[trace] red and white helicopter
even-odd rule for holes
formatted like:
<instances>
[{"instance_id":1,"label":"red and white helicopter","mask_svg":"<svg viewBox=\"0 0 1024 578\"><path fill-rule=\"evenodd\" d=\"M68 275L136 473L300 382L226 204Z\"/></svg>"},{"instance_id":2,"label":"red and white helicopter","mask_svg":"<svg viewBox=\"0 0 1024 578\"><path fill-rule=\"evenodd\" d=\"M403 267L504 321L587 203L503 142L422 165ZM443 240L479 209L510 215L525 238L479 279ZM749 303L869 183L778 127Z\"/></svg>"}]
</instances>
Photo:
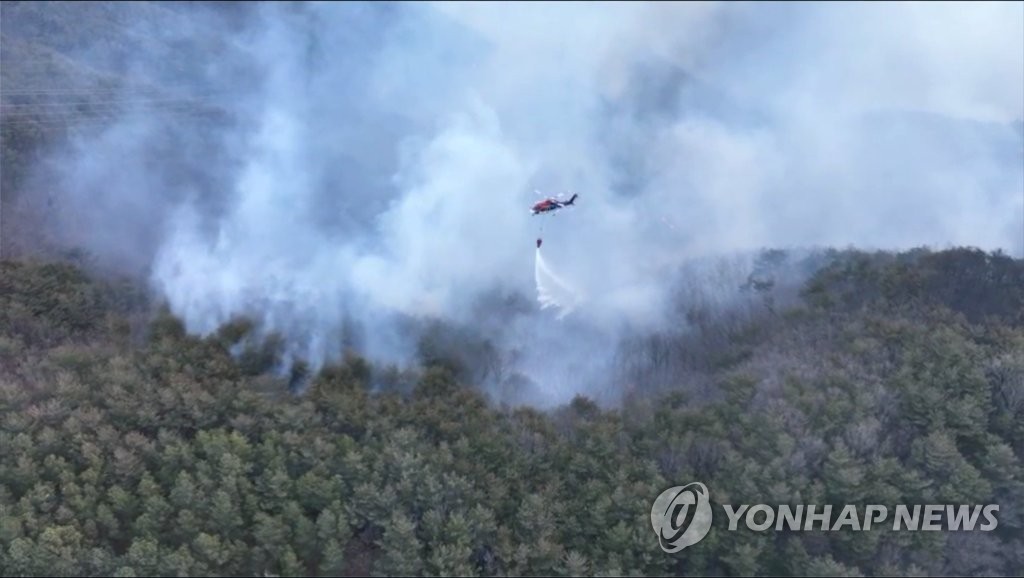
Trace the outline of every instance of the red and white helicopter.
<instances>
[{"instance_id":1,"label":"red and white helicopter","mask_svg":"<svg viewBox=\"0 0 1024 578\"><path fill-rule=\"evenodd\" d=\"M531 209L531 215L537 215L543 213L551 212L568 206L574 205L574 201L579 195L574 193L568 200L561 200L551 197L545 199L534 204Z\"/></svg>"},{"instance_id":2,"label":"red and white helicopter","mask_svg":"<svg viewBox=\"0 0 1024 578\"><path fill-rule=\"evenodd\" d=\"M531 208L531 215L537 215L545 213L550 213L574 204L578 194L574 193L567 201L552 197L547 198L534 204ZM538 250L541 246L542 242L542 238L538 237L536 243ZM539 191L534 191L539 194Z\"/></svg>"}]
</instances>

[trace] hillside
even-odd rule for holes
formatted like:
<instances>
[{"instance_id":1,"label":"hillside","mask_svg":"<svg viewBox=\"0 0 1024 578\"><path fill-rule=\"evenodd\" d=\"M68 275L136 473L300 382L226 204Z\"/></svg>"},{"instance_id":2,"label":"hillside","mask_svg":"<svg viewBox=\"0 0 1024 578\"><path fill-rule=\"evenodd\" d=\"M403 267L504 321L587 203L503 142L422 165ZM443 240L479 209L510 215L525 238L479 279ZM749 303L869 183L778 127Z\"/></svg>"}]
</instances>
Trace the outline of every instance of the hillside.
<instances>
[{"instance_id":1,"label":"hillside","mask_svg":"<svg viewBox=\"0 0 1024 578\"><path fill-rule=\"evenodd\" d=\"M725 574L846 575L903 574L1011 575L1024 564L1024 469L1024 261L965 249L897 254L838 253L805 287L802 303L765 315L708 355L703 371L711 386L697 390L687 378L667 392L634 392L620 409L603 410L582 397L555 413L495 406L438 358L420 374L393 374L385 391L370 392L383 371L356 356L318 372L307 395L290 396L285 378L267 372L274 350L229 353L248 329L242 322L204 340L186 335L179 321L163 312L150 319L145 298L130 286L94 279L70 265L7 261L0 270L0 448L0 567L5 575L388 574ZM694 480L705 482L715 503L999 503L999 527L993 532L729 532L716 525L707 539L683 556L664 555L650 529L650 503L665 487Z\"/></svg>"},{"instance_id":2,"label":"hillside","mask_svg":"<svg viewBox=\"0 0 1024 578\"><path fill-rule=\"evenodd\" d=\"M29 255L62 255L76 247L61 235L59 184L54 182L52 172L40 168L51 156L79 143L94 141L105 130L133 114L143 114L151 122L168 122L197 134L211 135L229 121L220 98L226 88L202 73L204 58L227 50L223 33L244 25L253 8L248 3L104 2L4 2L0 6L0 247L0 256ZM166 31L175 26L191 26L188 43ZM188 10L207 15L206 26L196 28ZM172 148L156 153L169 160L186 153ZM148 66L131 65L142 57L148 61Z\"/></svg>"}]
</instances>

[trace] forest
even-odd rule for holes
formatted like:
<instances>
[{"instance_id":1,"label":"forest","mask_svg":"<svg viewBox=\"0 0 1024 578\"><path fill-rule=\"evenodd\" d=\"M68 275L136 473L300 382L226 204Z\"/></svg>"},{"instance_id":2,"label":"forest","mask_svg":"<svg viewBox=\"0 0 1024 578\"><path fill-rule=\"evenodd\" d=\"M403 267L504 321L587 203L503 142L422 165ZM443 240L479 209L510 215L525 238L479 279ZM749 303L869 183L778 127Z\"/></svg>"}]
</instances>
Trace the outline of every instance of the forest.
<instances>
[{"instance_id":1,"label":"forest","mask_svg":"<svg viewBox=\"0 0 1024 578\"><path fill-rule=\"evenodd\" d=\"M676 388L630 394L619 408L603 409L582 396L557 411L494 406L438 348L416 374L392 376L393 388L370 390L379 369L355 354L316 373L306 394L292 395L284 377L271 373L273 348L230 353L252 327L241 320L206 338L191 337L175 317L154 307L136 286L93 277L74 264L5 260L0 271L0 567L5 575L396 575L580 575L875 575L1016 575L1024 564L1024 299L1024 260L965 248L897 253L833 252L792 306L757 317L706 357L707 388L681 378ZM650 506L661 490L694 480L709 486L713 503L999 504L998 526L993 532L853 532L758 532L715 525L706 539L678 556L663 554L649 524Z\"/></svg>"}]
</instances>

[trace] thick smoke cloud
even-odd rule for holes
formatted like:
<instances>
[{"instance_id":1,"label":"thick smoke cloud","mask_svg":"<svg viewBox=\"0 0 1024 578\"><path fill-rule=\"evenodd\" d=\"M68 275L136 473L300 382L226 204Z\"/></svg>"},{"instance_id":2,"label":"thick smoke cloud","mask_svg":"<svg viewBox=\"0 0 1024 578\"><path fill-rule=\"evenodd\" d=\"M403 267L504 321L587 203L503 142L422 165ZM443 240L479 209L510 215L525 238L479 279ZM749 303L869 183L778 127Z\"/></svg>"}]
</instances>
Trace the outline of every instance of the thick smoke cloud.
<instances>
[{"instance_id":1,"label":"thick smoke cloud","mask_svg":"<svg viewBox=\"0 0 1024 578\"><path fill-rule=\"evenodd\" d=\"M578 391L598 396L617 338L626 332L661 328L683 262L752 252L764 247L856 246L870 248L971 245L1024 256L1024 7L1019 3L888 4L884 3L459 3L332 3L293 5L262 4L248 26L221 39L218 50L174 87L182 92L217 86L217 104L232 120L200 130L134 115L91 141L54 156L63 202L89 218L75 240L109 261L145 263L154 287L195 332L208 332L235 316L248 315L286 336L292 354L319 364L339 356L346 335L360 334L359 347L372 358L403 363L415 352L415 338L400 320L435 317L482 328L536 388L498 397L515 402L559 403ZM481 317L479 302L496 293L534 296L534 247L542 222L546 263L588 297L564 322L547 311L532 310L499 323ZM577 206L553 217L530 217L535 190L581 193ZM180 27L161 31L186 42L217 27L213 13L196 8ZM736 267L736 278L707 280L700 291L725 301L750 269ZM159 62L140 59L137 70L162 70Z\"/></svg>"}]
</instances>

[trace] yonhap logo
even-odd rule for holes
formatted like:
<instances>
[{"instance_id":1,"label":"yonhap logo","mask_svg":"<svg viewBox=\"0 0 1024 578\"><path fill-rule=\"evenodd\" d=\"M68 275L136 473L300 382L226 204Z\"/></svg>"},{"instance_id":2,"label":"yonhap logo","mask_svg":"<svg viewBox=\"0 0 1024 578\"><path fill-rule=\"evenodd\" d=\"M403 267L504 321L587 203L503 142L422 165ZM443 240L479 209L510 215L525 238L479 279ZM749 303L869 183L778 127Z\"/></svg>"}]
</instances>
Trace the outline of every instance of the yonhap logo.
<instances>
[{"instance_id":1,"label":"yonhap logo","mask_svg":"<svg viewBox=\"0 0 1024 578\"><path fill-rule=\"evenodd\" d=\"M654 502L651 512L651 520L654 531L658 536L661 548L668 553L675 553L702 540L707 535L712 523L712 512L707 488L701 482L694 482L684 486L676 486L664 491Z\"/></svg>"},{"instance_id":2,"label":"yonhap logo","mask_svg":"<svg viewBox=\"0 0 1024 578\"><path fill-rule=\"evenodd\" d=\"M888 524L890 507L882 504L846 505L820 504L739 505L721 504L728 522L727 531L738 531L741 521L745 520L747 529L754 532L783 531L862 532ZM675 486L664 491L655 500L651 510L651 522L662 549L668 553L676 553L701 541L708 533L712 524L712 511L708 489L699 481L682 486ZM994 531L998 525L997 513L1001 507L997 504L913 504L895 504L891 531Z\"/></svg>"}]
</instances>

